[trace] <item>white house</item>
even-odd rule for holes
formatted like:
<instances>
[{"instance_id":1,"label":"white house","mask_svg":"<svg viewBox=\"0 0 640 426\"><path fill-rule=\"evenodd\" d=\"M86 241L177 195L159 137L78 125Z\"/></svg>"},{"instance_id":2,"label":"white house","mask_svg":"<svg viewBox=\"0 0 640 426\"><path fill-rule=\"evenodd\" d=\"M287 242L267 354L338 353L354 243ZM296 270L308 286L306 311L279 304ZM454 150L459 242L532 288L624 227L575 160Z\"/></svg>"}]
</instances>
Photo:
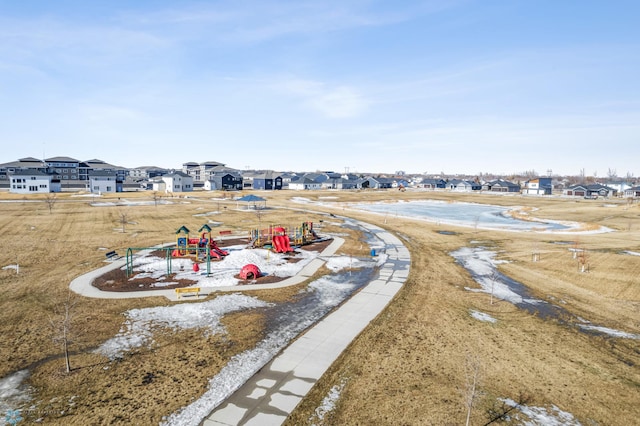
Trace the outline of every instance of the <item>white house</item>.
<instances>
[{"instance_id":1,"label":"white house","mask_svg":"<svg viewBox=\"0 0 640 426\"><path fill-rule=\"evenodd\" d=\"M178 192L189 192L193 191L193 178L185 173L181 172L175 172L170 174L164 175L160 177L165 184L165 192L169 193Z\"/></svg>"},{"instance_id":2,"label":"white house","mask_svg":"<svg viewBox=\"0 0 640 426\"><path fill-rule=\"evenodd\" d=\"M320 182L317 182L308 178L304 177L294 181L289 182L289 189L294 190L320 190L322 185Z\"/></svg>"},{"instance_id":3,"label":"white house","mask_svg":"<svg viewBox=\"0 0 640 426\"><path fill-rule=\"evenodd\" d=\"M538 178L532 179L525 182L525 186L522 191L523 194L528 195L551 195L553 190L552 183L552 178L548 177L546 178L540 177Z\"/></svg>"},{"instance_id":4,"label":"white house","mask_svg":"<svg viewBox=\"0 0 640 426\"><path fill-rule=\"evenodd\" d=\"M118 192L117 183L117 173L113 171L99 170L93 170L89 172L89 188L91 193L95 193L99 194L106 193L113 193Z\"/></svg>"},{"instance_id":5,"label":"white house","mask_svg":"<svg viewBox=\"0 0 640 426\"><path fill-rule=\"evenodd\" d=\"M11 193L27 194L42 193L47 193L51 192L51 186L52 176L36 170L16 170L9 177L10 182L9 189Z\"/></svg>"}]
</instances>

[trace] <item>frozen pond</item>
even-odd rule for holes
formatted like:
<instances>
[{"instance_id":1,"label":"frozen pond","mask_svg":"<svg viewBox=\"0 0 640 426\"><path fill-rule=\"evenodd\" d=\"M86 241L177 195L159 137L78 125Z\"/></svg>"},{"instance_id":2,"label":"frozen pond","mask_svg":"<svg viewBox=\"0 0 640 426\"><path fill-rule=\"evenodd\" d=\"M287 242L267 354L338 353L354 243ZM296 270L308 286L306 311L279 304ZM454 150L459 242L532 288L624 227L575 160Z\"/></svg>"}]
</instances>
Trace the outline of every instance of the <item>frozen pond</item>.
<instances>
[{"instance_id":1,"label":"frozen pond","mask_svg":"<svg viewBox=\"0 0 640 426\"><path fill-rule=\"evenodd\" d=\"M527 220L517 219L509 215L509 211L514 209L499 206L473 203L436 201L437 200L425 200L423 201L416 201L389 203L365 203L349 205L350 207L391 216L399 216L425 219L433 222L486 229L495 229L517 231L566 231L576 227L555 221Z\"/></svg>"}]
</instances>

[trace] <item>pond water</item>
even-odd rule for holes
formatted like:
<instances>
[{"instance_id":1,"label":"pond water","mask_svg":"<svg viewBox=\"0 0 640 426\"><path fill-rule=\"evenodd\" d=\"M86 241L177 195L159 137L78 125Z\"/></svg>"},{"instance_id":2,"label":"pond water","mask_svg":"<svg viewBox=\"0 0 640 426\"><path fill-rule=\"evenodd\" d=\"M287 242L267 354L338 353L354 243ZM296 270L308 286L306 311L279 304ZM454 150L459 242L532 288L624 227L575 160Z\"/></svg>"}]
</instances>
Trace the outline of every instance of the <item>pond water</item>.
<instances>
[{"instance_id":1,"label":"pond water","mask_svg":"<svg viewBox=\"0 0 640 426\"><path fill-rule=\"evenodd\" d=\"M350 207L391 216L397 216L419 218L439 223L487 229L496 229L516 231L559 231L572 229L567 225L549 221L516 219L507 213L512 209L499 206L473 203L457 202L448 202L433 200L416 201L389 203L362 203L350 205Z\"/></svg>"}]
</instances>

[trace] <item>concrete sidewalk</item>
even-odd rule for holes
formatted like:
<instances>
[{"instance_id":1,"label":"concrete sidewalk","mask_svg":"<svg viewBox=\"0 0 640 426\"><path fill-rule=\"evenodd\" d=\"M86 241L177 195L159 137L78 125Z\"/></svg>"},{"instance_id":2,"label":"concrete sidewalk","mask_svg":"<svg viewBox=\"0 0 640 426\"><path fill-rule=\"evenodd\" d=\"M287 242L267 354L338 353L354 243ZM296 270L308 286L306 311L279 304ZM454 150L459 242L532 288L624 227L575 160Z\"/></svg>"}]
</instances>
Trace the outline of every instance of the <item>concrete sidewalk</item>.
<instances>
[{"instance_id":1,"label":"concrete sidewalk","mask_svg":"<svg viewBox=\"0 0 640 426\"><path fill-rule=\"evenodd\" d=\"M203 426L238 425L281 425L288 416L325 372L350 343L388 304L407 279L410 268L410 254L400 240L383 229L366 223L359 223L384 242L385 246L382 250L388 257L381 269L378 277L351 298L337 310L330 314L295 341L250 379L203 421Z\"/></svg>"},{"instance_id":2,"label":"concrete sidewalk","mask_svg":"<svg viewBox=\"0 0 640 426\"><path fill-rule=\"evenodd\" d=\"M95 298L112 299L135 298L161 296L173 301L186 301L186 299L178 299L174 289L169 289L149 290L129 292L115 292L103 291L92 285L92 282L97 278L106 273L116 269L125 267L126 260L121 259L110 262L107 266L94 270L76 278L70 284L70 289L76 293L86 297ZM344 239L334 236L332 241L320 254L317 258L313 260L294 276L275 283L265 284L246 284L234 286L208 287L202 287L200 297L202 298L216 292L222 292L280 288L298 284L308 279L326 262L325 259L334 255L337 250L343 245ZM189 296L189 300L194 299Z\"/></svg>"}]
</instances>

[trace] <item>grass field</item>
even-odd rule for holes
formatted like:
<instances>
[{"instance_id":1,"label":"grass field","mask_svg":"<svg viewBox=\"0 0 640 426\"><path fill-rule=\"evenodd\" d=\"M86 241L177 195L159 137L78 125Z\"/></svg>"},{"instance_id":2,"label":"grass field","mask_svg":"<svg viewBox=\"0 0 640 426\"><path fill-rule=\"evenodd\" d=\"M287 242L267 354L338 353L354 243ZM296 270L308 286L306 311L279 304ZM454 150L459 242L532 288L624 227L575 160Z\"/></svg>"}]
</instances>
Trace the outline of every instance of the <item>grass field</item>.
<instances>
[{"instance_id":1,"label":"grass field","mask_svg":"<svg viewBox=\"0 0 640 426\"><path fill-rule=\"evenodd\" d=\"M313 211L345 215L380 225L401 237L411 252L412 266L409 280L393 302L350 346L288 420L290 424L308 424L332 387L344 384L335 408L316 424L464 424L467 413L464 401L471 370L479 374L470 424L487 424L491 410L499 411L501 398L527 397L528 405L549 408L554 406L575 416L582 424L631 425L640 417L640 340L592 336L556 322L538 319L505 302L490 304L489 295L464 290L477 285L448 253L477 241L495 248L501 261L500 270L523 283L543 300L560 300L568 311L601 325L640 335L640 257L620 253L625 250L640 252L640 206L621 200L587 200L406 191L319 192L260 192L267 200L268 209L256 214L219 193L193 193L187 198L168 199L172 204L118 205L118 196L131 200L152 200L149 193L108 195L95 201L113 201L113 205L92 207L93 198L59 194L51 210L43 199L1 194L0 211L0 266L20 264L19 274L12 268L1 270L0 331L4 341L0 348L0 377L28 368L33 399L23 417L29 422L41 418L44 424L157 424L166 416L198 397L206 388L208 378L216 374L229 358L254 344L263 336L263 318L256 314L236 313L224 317L227 336L205 336L196 330L158 332L153 348L136 350L119 361L108 361L91 350L119 332L127 309L166 305L171 303L162 298L106 300L75 298L71 352L72 373L65 373L60 344L53 343L51 325L68 296L69 281L102 265L107 250L122 252L131 246L142 247L172 241L176 230L183 224L194 230L209 220L221 222L220 228L240 233L269 224L296 225L303 221L324 222L322 231L346 234L342 253L367 255L357 233L340 226ZM590 230L603 225L616 232L568 235L487 231L353 211L346 202L428 199L523 206L532 217L584 222ZM286 289L253 293L266 300L284 300L298 289ZM584 250L589 272L582 272L569 247ZM470 310L485 312L498 320L493 324L471 318ZM290 199L303 195L314 204L300 204ZM531 262L532 251L540 254L540 262Z\"/></svg>"}]
</instances>

